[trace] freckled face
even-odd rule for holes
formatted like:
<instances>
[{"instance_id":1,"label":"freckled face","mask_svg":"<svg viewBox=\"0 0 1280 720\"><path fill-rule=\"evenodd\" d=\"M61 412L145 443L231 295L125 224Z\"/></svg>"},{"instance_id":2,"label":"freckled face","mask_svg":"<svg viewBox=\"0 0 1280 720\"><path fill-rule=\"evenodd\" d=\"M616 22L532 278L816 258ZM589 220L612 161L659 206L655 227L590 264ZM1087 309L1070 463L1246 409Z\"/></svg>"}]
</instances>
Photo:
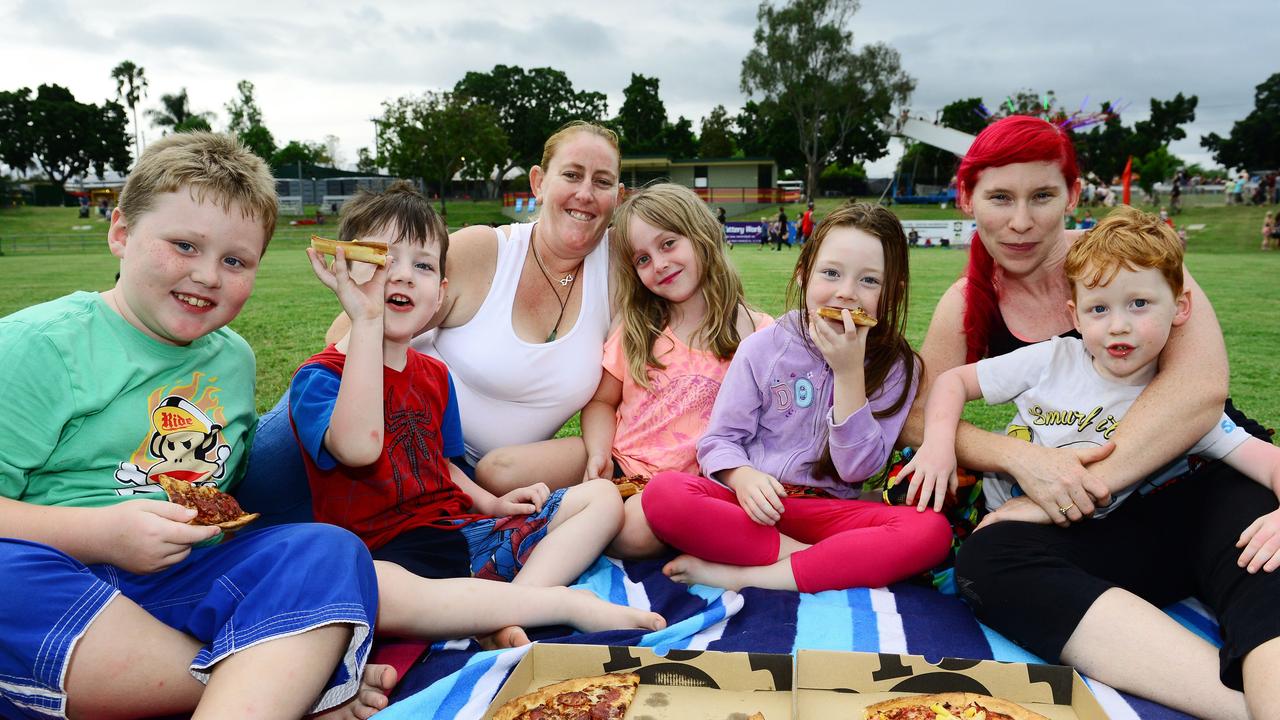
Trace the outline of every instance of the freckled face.
<instances>
[{"instance_id":1,"label":"freckled face","mask_svg":"<svg viewBox=\"0 0 1280 720\"><path fill-rule=\"evenodd\" d=\"M1109 283L1091 289L1076 283L1076 299L1072 306L1075 323L1092 358L1095 369L1105 378L1127 384L1144 384L1153 378L1158 368L1158 358L1168 340L1172 327L1184 323L1190 312L1189 294L1185 291L1177 298L1160 272L1152 267L1136 271L1121 268Z\"/></svg>"},{"instance_id":2,"label":"freckled face","mask_svg":"<svg viewBox=\"0 0 1280 720\"><path fill-rule=\"evenodd\" d=\"M115 209L108 238L110 249L120 260L120 280L109 294L113 305L128 322L152 338L172 345L185 345L232 322L251 294L267 235L257 218L245 215L239 203L232 203L228 211L209 198L197 203L186 189L157 196L151 209L134 222Z\"/></svg>"}]
</instances>

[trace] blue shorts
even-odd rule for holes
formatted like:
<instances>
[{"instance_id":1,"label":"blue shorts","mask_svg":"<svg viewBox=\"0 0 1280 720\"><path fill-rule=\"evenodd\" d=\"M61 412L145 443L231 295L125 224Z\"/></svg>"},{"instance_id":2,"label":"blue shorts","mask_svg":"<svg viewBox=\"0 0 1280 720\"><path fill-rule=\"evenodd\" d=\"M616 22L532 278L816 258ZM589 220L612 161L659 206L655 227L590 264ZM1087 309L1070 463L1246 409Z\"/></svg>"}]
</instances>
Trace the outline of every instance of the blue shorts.
<instances>
[{"instance_id":1,"label":"blue shorts","mask_svg":"<svg viewBox=\"0 0 1280 720\"><path fill-rule=\"evenodd\" d=\"M558 511L566 489L561 489L552 493L539 512L531 515L488 518L465 525L460 530L466 539L470 551L472 575L478 578L511 581L523 566L538 543L546 536L550 522Z\"/></svg>"},{"instance_id":2,"label":"blue shorts","mask_svg":"<svg viewBox=\"0 0 1280 720\"><path fill-rule=\"evenodd\" d=\"M205 643L190 664L191 675L206 683L213 666L228 655L266 641L337 623L354 625L353 639L312 712L329 709L355 696L369 650L377 607L377 579L366 548L353 534L332 526L316 524L275 527L241 535L222 544L194 549L183 562L155 574L134 574L109 565L87 566L54 548L21 540L0 538L0 697L0 717L65 717L67 701L64 680L74 646L100 613L118 594L127 597L165 624Z\"/></svg>"}]
</instances>

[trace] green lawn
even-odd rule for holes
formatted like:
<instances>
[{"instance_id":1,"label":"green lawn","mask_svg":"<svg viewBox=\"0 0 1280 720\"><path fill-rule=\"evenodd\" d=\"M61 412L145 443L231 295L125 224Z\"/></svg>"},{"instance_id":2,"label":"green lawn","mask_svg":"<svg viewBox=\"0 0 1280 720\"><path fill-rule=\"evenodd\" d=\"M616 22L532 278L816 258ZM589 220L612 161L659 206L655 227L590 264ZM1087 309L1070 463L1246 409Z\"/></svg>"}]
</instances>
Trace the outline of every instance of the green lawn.
<instances>
[{"instance_id":1,"label":"green lawn","mask_svg":"<svg viewBox=\"0 0 1280 720\"><path fill-rule=\"evenodd\" d=\"M1280 350L1280 252L1257 251L1263 208L1208 207L1190 209L1178 218L1179 223L1204 223L1205 229L1190 234L1188 264L1213 301L1224 329L1231 361L1232 393L1237 405L1269 427L1280 426L1280 401L1273 387ZM339 309L336 299L313 277L303 251L312 229L333 235L337 226L289 227L285 218L264 260L252 299L232 326L250 342L258 356L258 409L265 410L280 396L297 364L322 347L323 333ZM75 208L22 208L0 211L0 245L7 254L0 257L0 315L77 290L104 290L112 285L117 262L106 250L104 223L77 220ZM920 343L937 298L958 275L966 258L962 251L935 249L912 250L912 280L909 330L912 343ZM798 250L778 252L743 246L730 253L743 275L749 301L774 315L784 310L784 293ZM469 218L501 217L496 202L450 202L450 219ZM84 249L46 249L43 240L22 235L82 233ZM922 219L960 217L954 210L916 206L894 208L903 218ZM986 427L998 427L1007 419L1007 410L974 407L967 416ZM819 199L818 216L830 211L839 201ZM92 230L70 231L71 225L92 224ZM787 208L789 216L801 209L798 204Z\"/></svg>"}]
</instances>

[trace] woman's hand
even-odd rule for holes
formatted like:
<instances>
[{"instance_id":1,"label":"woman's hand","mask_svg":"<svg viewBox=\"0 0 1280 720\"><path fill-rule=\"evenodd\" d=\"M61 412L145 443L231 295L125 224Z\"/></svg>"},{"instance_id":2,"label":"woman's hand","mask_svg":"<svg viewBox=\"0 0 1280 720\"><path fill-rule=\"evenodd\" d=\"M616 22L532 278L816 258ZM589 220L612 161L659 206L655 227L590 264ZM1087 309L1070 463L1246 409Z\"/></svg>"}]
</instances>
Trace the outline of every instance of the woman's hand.
<instances>
[{"instance_id":1,"label":"woman's hand","mask_svg":"<svg viewBox=\"0 0 1280 720\"><path fill-rule=\"evenodd\" d=\"M1256 573L1260 570L1270 573L1280 567L1280 509L1257 518L1241 535L1235 546L1244 548L1237 562L1238 566L1244 568L1250 573Z\"/></svg>"},{"instance_id":2,"label":"woman's hand","mask_svg":"<svg viewBox=\"0 0 1280 720\"><path fill-rule=\"evenodd\" d=\"M1045 511L1027 496L1019 496L1008 501L986 516L975 529L975 532L989 525L1003 521L1016 521L1040 524L1049 524L1054 521Z\"/></svg>"},{"instance_id":3,"label":"woman's hand","mask_svg":"<svg viewBox=\"0 0 1280 720\"><path fill-rule=\"evenodd\" d=\"M1110 492L1104 482L1088 470L1087 466L1108 456L1115 448L1114 443L1108 442L1101 446L1082 449L1070 449L1048 448L1026 443L1010 461L1008 470L1025 494L1049 516L1052 521L1061 526L1080 521L1094 512L1096 506L1110 503Z\"/></svg>"},{"instance_id":4,"label":"woman's hand","mask_svg":"<svg viewBox=\"0 0 1280 720\"><path fill-rule=\"evenodd\" d=\"M499 517L529 515L538 512L549 498L551 492L546 484L540 482L530 486L517 488L496 499L491 508L487 509L487 514Z\"/></svg>"},{"instance_id":5,"label":"woman's hand","mask_svg":"<svg viewBox=\"0 0 1280 720\"><path fill-rule=\"evenodd\" d=\"M925 442L899 473L898 482L910 477L910 482L906 496L908 502L917 497L916 492L920 493L915 503L918 511L922 512L932 504L934 510L940 512L948 494L954 494L958 484L956 459L953 447L944 448L933 443Z\"/></svg>"},{"instance_id":6,"label":"woman's hand","mask_svg":"<svg viewBox=\"0 0 1280 720\"><path fill-rule=\"evenodd\" d=\"M851 314L847 309L842 312L844 326L843 331L837 330L828 320L817 318L816 313L810 313L809 332L819 350L835 375L839 376L852 372L863 373L867 336L871 327L855 325Z\"/></svg>"},{"instance_id":7,"label":"woman's hand","mask_svg":"<svg viewBox=\"0 0 1280 720\"><path fill-rule=\"evenodd\" d=\"M735 493L740 505L752 520L758 524L766 526L775 525L781 518L784 507L781 498L785 496L785 489L779 481L772 476L744 465L729 472L726 483Z\"/></svg>"},{"instance_id":8,"label":"woman's hand","mask_svg":"<svg viewBox=\"0 0 1280 720\"><path fill-rule=\"evenodd\" d=\"M387 267L377 267L371 279L359 285L351 276L350 263L346 260L344 248L339 247L336 252L336 257L331 266L327 265L325 259L314 249L308 247L307 252L314 272L318 279L337 296L344 311L353 322L363 320L368 321L381 320L385 306L385 286L387 275ZM388 255L387 263L394 262Z\"/></svg>"},{"instance_id":9,"label":"woman's hand","mask_svg":"<svg viewBox=\"0 0 1280 720\"><path fill-rule=\"evenodd\" d=\"M586 465L583 482L601 478L606 479L612 479L614 470L612 457L610 453L589 455Z\"/></svg>"}]
</instances>

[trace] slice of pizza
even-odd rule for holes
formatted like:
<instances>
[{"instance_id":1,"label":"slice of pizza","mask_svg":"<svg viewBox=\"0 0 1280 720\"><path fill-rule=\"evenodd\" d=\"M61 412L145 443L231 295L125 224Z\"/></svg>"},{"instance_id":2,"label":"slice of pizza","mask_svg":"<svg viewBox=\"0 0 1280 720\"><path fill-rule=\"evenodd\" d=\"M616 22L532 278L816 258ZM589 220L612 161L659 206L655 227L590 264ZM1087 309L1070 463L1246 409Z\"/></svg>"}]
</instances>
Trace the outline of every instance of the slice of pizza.
<instances>
[{"instance_id":1,"label":"slice of pizza","mask_svg":"<svg viewBox=\"0 0 1280 720\"><path fill-rule=\"evenodd\" d=\"M260 517L260 513L246 513L235 498L211 486L200 486L163 474L158 474L152 478L158 483L168 496L170 501L196 510L198 515L188 524L199 525L215 525L227 531L240 529Z\"/></svg>"},{"instance_id":2,"label":"slice of pizza","mask_svg":"<svg viewBox=\"0 0 1280 720\"><path fill-rule=\"evenodd\" d=\"M866 720L1049 720L1043 716L1013 702L976 693L953 692L905 697L877 703L866 708L865 715Z\"/></svg>"},{"instance_id":3,"label":"slice of pizza","mask_svg":"<svg viewBox=\"0 0 1280 720\"><path fill-rule=\"evenodd\" d=\"M873 327L878 324L877 319L873 318L860 307L850 309L851 316L855 325ZM839 322L843 320L843 315L842 308L827 306L823 306L818 309L817 314L821 317L830 320Z\"/></svg>"},{"instance_id":4,"label":"slice of pizza","mask_svg":"<svg viewBox=\"0 0 1280 720\"><path fill-rule=\"evenodd\" d=\"M311 246L319 253L336 257L336 249L343 248L345 257L349 260L369 263L385 267L388 249L387 245L383 243L367 242L359 240L347 241L334 240L312 235L311 240Z\"/></svg>"},{"instance_id":5,"label":"slice of pizza","mask_svg":"<svg viewBox=\"0 0 1280 720\"><path fill-rule=\"evenodd\" d=\"M649 480L648 476L636 474L618 478L611 479L621 495L625 499L642 491Z\"/></svg>"},{"instance_id":6,"label":"slice of pizza","mask_svg":"<svg viewBox=\"0 0 1280 720\"><path fill-rule=\"evenodd\" d=\"M589 718L593 720L621 720L636 696L640 677L635 673L614 673L601 676L571 679L550 685L509 701L496 710L490 720L565 720L571 718Z\"/></svg>"}]
</instances>

